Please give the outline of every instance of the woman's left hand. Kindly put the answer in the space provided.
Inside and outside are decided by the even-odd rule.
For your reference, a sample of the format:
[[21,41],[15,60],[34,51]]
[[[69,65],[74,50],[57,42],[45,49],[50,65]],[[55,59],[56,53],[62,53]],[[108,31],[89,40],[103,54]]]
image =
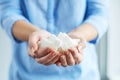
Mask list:
[[[55,63],[59,66],[64,66],[62,67],[72,66],[78,64],[80,64],[83,59],[83,50],[86,46],[86,42],[84,38],[83,37],[79,37],[80,41],[79,40],[78,45],[73,48],[71,48],[66,51],[65,51],[61,54],[64,54],[60,56],[60,58],[59,62]],[[76,34],[72,33],[67,34],[72,38],[76,38],[77,37]]]

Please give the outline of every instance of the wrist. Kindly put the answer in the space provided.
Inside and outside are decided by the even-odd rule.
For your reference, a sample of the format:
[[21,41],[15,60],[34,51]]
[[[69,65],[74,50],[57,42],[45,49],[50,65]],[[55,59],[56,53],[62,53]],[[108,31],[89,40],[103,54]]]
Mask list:
[[83,35],[76,31],[73,31],[68,34],[71,38],[75,39],[79,39],[80,40],[79,43],[82,47],[84,49],[86,47],[86,43],[87,41],[85,37]]
[[73,31],[72,31],[69,33],[68,34],[71,38],[75,39],[79,39],[84,38],[85,40],[85,37],[81,34],[75,30]]
[[28,34],[27,41],[28,41],[30,36],[35,32],[42,30],[38,28],[39,27],[34,26],[32,27],[31,28]]
[[36,36],[38,39],[39,37],[39,41],[40,40],[44,38],[48,38],[50,35],[50,33],[43,29],[38,29],[40,28],[36,29],[38,28],[35,29],[35,28],[29,33],[28,37],[28,41],[31,36],[33,36],[31,37]]

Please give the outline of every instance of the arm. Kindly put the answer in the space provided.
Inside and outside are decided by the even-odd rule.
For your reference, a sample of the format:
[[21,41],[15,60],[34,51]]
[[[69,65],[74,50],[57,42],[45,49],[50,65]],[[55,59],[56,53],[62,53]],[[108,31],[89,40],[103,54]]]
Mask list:
[[106,8],[107,8],[106,5],[106,1],[102,0],[87,0],[87,8],[86,12],[85,19],[82,25],[79,25],[81,26],[72,31],[75,35],[76,33],[76,37],[78,38],[82,36],[82,37],[86,39],[86,41],[90,41],[95,40],[97,43],[99,40],[106,31],[108,26],[108,16]]
[[38,56],[35,59],[38,63],[46,65],[51,64],[52,64],[57,61],[59,57],[58,56],[53,50],[48,48],[44,48],[44,49],[39,47],[38,45],[38,41],[40,41],[43,37],[46,38],[50,35],[50,33],[44,30],[41,30],[35,27],[34,25],[30,24],[28,20],[23,16],[20,6],[20,0],[0,0],[0,20],[2,27],[7,33],[11,39],[13,41],[11,42],[18,43],[23,41],[27,41],[28,43],[28,51],[29,55],[33,57]]
[[[31,24],[24,21],[17,21],[13,26],[13,31],[12,29],[13,33],[13,36],[14,34],[15,38],[20,39],[18,40],[28,41],[29,45],[28,50],[29,55],[35,58],[36,61],[41,64],[48,65],[54,64],[58,59],[59,57],[59,55],[54,51],[50,48],[40,48],[38,44],[38,40],[39,42],[43,37],[45,38],[49,37],[50,33],[44,30],[41,30],[37,28]],[[20,26],[22,27],[19,27]],[[32,51],[33,50],[35,51]],[[36,54],[38,55],[35,55]]]
[[72,36],[70,37],[80,39],[81,37],[85,39],[86,41],[90,41],[96,38],[98,34],[97,30],[90,24],[86,24],[88,23],[84,24],[77,28],[71,32],[70,31],[69,36]]
[[36,31],[40,30],[40,29],[36,27],[31,24],[21,20],[22,21],[18,21],[14,23],[12,30],[13,36],[18,39],[22,41],[28,41],[29,39],[30,34],[31,34]]
[[[11,38],[12,42],[16,42],[14,43],[19,42],[19,39],[15,38],[13,35],[13,27],[14,23],[16,23],[18,21],[22,20],[26,22],[28,22],[28,21],[22,14],[22,12],[20,6],[20,0],[11,0],[13,1],[9,0],[0,0],[0,12],[1,16],[0,14],[0,20],[2,28],[6,31],[9,37]],[[18,26],[19,28],[22,26]]]
[[[95,39],[97,43],[99,40],[105,32],[106,31],[108,26],[108,22],[106,12],[106,8],[105,1],[103,0],[87,0],[87,8],[86,12],[85,19],[82,25],[78,26],[79,27],[73,30],[69,33],[68,33],[70,37],[75,38],[81,39],[82,41],[82,43],[84,39],[89,42],[90,41]],[[74,48],[76,49],[72,49],[66,53],[69,53],[69,55],[64,55],[60,57],[60,59],[61,65],[66,66],[74,65],[75,64],[79,64],[82,60],[83,56],[82,51],[84,48]],[[86,45],[83,43],[79,45],[80,46],[84,47],[83,44]]]

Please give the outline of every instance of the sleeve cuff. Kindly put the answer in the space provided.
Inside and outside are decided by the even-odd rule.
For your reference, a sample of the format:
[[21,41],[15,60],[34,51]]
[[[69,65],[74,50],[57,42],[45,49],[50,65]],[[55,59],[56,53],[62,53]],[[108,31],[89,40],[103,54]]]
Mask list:
[[87,23],[93,25],[93,27],[97,30],[98,34],[98,35],[94,40],[90,41],[90,43],[94,43],[94,44],[98,43],[100,39],[107,30],[108,26],[108,24],[107,20],[102,17],[104,16],[99,16],[101,15],[97,16],[91,16],[83,23]]
[[10,16],[6,18],[3,19],[2,24],[2,25],[4,29],[8,34],[9,37],[11,38],[12,42],[17,42],[17,43],[21,42],[21,41],[15,38],[12,33],[12,28],[15,22],[21,20],[23,20],[27,22],[29,21],[24,17],[20,15],[13,15],[11,16]]

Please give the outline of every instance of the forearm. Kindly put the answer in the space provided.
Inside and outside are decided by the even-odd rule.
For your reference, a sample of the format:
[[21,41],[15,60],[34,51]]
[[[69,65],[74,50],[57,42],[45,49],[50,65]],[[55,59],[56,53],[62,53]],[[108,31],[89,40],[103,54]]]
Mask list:
[[38,28],[27,22],[21,20],[21,21],[14,22],[16,23],[13,25],[12,32],[15,38],[19,40],[26,41],[28,41],[29,35],[33,32],[40,29],[38,29]]
[[98,33],[94,27],[90,24],[86,24],[88,23],[84,24],[72,31],[72,33],[73,31],[75,35],[76,33],[76,38],[84,37],[82,38],[86,39],[86,41],[90,41],[96,38],[98,34]]

